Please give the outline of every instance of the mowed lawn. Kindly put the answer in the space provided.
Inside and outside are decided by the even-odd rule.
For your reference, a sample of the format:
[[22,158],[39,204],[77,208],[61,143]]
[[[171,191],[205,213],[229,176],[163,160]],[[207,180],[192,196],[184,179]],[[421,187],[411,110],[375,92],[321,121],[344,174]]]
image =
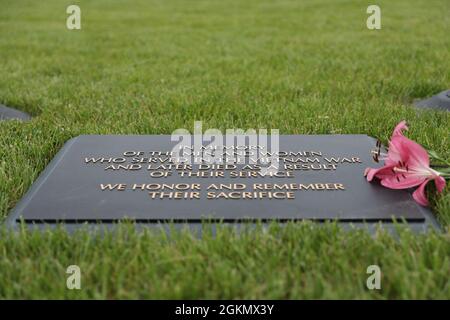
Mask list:
[[[30,113],[35,117],[30,122],[0,121],[0,216],[3,220],[66,141],[80,134],[169,134],[178,127],[192,129],[195,120],[203,120],[203,128],[276,128],[283,134],[347,134],[363,133],[379,138],[386,143],[395,124],[404,119],[411,125],[408,136],[450,160],[450,113],[412,108],[412,101],[450,88],[450,3],[446,0],[418,1],[377,1],[382,11],[382,30],[372,32],[366,28],[366,7],[373,2],[320,0],[298,1],[239,0],[183,1],[76,1],[82,9],[82,31],[66,30],[66,8],[73,1],[1,1],[0,5],[0,102]],[[0,298],[376,298],[450,298],[450,195],[448,187],[444,194],[432,198],[432,209],[446,231],[416,236],[405,230],[396,239],[384,233],[373,235],[360,231],[345,231],[333,224],[321,226],[305,223],[251,230],[237,234],[224,227],[215,237],[207,234],[201,240],[187,232],[173,232],[170,238],[155,232],[135,232],[133,227],[125,226],[116,233],[93,237],[84,231],[71,235],[63,231],[10,233],[4,225],[0,234]],[[80,265],[82,290],[66,290],[66,267],[73,264]],[[374,263],[382,269],[381,290],[368,291],[366,268]]]

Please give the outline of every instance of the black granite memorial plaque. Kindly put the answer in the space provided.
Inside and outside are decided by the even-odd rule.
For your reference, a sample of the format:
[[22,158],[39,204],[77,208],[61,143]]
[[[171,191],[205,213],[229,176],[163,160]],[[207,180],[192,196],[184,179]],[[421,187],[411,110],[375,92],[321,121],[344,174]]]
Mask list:
[[11,108],[5,106],[1,104],[0,105],[0,121],[2,120],[6,120],[15,119],[20,120],[27,121],[31,119],[31,116],[24,112]]
[[446,111],[450,111],[450,89],[449,89],[426,99],[417,101],[413,104],[417,107],[422,108],[429,108]]
[[[337,220],[343,223],[369,223],[380,222],[389,223],[396,219],[423,227],[436,224],[429,211],[415,203],[407,191],[386,189],[375,183],[368,183],[363,176],[364,168],[380,166],[372,160],[371,151],[375,145],[375,140],[365,135],[280,135],[279,146],[279,170],[274,174],[261,175],[261,171],[254,164],[195,164],[171,163],[169,154],[177,143],[168,135],[155,136],[113,135],[87,135],[77,137],[67,142],[10,215],[9,220],[13,225],[22,220],[30,224],[47,224],[112,223],[125,219],[130,219],[142,224],[151,224],[163,222],[179,222],[198,223],[205,219],[234,223],[245,221],[283,221],[308,219],[316,221]],[[263,160],[269,150],[262,150],[259,160]],[[223,151],[233,155],[238,151],[231,148]],[[192,155],[193,149],[186,148],[183,152]]]

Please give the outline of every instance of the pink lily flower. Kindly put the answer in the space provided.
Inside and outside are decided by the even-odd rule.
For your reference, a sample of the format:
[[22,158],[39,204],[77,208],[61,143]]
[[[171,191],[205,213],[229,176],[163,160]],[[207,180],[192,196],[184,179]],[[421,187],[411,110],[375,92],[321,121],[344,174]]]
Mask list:
[[442,192],[446,184],[445,179],[435,170],[431,168],[428,153],[423,147],[403,135],[403,131],[408,129],[405,121],[401,121],[395,128],[389,144],[387,156],[384,157],[385,162],[383,167],[375,169],[371,168],[367,168],[365,172],[366,177],[369,182],[376,178],[381,179],[381,185],[391,189],[406,189],[419,186],[412,195],[416,202],[423,206],[428,206],[429,202],[425,194],[425,186],[429,181],[434,180],[438,192]]

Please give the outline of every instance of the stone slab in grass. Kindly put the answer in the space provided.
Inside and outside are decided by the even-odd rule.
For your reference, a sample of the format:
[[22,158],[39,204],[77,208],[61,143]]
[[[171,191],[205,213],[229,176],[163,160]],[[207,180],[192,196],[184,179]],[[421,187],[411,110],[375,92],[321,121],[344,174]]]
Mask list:
[[8,107],[4,106],[5,105],[0,104],[0,121],[3,120],[17,119],[25,121],[31,120],[31,116],[24,112]]
[[[391,227],[394,220],[405,222],[416,231],[439,227],[430,211],[418,205],[408,191],[386,189],[375,183],[368,183],[363,175],[364,168],[380,166],[372,160],[371,150],[375,147],[376,140],[365,135],[280,135],[279,151],[276,155],[280,160],[278,171],[263,174],[255,164],[248,163],[251,152],[260,151],[259,160],[263,160],[271,150],[257,144],[255,149],[245,148],[247,163],[232,165],[171,163],[169,154],[177,144],[169,135],[85,135],[70,140],[55,157],[10,215],[7,221],[15,227],[21,221],[32,226],[52,226],[62,223],[73,229],[83,224],[97,225],[110,225],[125,219],[152,226],[170,223],[197,225],[205,221],[239,224],[249,222],[293,221],[310,220],[318,222],[335,221],[343,224],[366,225],[383,224]],[[184,157],[196,154],[190,140],[189,147],[183,147]],[[238,149],[221,149],[233,157]],[[203,150],[209,150],[207,144],[203,143]]]
[[450,111],[450,89],[449,89],[429,98],[415,102],[414,104],[416,107],[425,108],[430,108],[434,109]]

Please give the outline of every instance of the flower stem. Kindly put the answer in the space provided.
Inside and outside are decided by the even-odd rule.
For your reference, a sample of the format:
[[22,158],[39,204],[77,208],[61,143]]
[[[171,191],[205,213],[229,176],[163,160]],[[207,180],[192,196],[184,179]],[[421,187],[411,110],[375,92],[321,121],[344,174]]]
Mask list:
[[439,172],[439,175],[444,178],[446,179],[450,179],[450,172],[448,169],[447,171],[443,171]]
[[441,157],[434,151],[430,150],[429,152],[428,150],[429,155],[432,159],[437,160],[449,166],[450,166],[450,162],[446,160]]

